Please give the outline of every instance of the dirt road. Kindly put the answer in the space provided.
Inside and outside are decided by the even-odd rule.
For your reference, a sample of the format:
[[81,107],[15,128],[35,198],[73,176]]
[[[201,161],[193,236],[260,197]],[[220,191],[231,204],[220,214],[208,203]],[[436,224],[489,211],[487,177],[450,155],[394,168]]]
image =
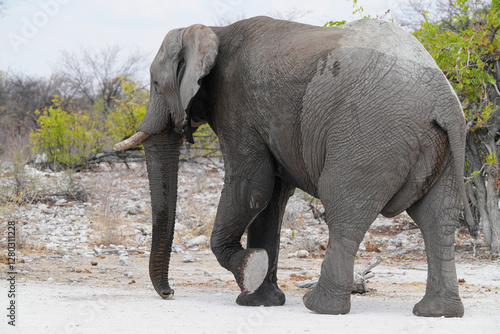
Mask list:
[[196,255],[198,262],[182,263],[182,254],[174,254],[172,261],[172,284],[176,290],[174,300],[163,300],[158,297],[150,285],[147,275],[147,255],[131,256],[130,266],[125,267],[117,265],[116,254],[99,259],[97,266],[92,266],[89,259],[55,260],[49,261],[45,259],[29,264],[31,273],[22,278],[19,274],[16,289],[16,327],[8,326],[5,292],[9,288],[3,278],[1,287],[2,295],[1,302],[4,315],[0,327],[0,333],[251,333],[466,333],[499,333],[500,323],[500,270],[496,264],[458,264],[458,275],[462,280],[460,287],[466,310],[465,317],[458,319],[430,319],[413,316],[411,312],[413,306],[422,296],[425,290],[425,262],[383,263],[372,271],[377,275],[368,284],[374,291],[364,295],[353,295],[351,313],[343,316],[331,316],[314,314],[303,306],[301,297],[306,290],[295,287],[295,281],[310,278],[319,272],[321,259],[286,259],[280,263],[279,281],[287,296],[286,306],[269,308],[259,307],[241,307],[234,303],[238,290],[230,274],[220,267],[209,252],[201,251]]

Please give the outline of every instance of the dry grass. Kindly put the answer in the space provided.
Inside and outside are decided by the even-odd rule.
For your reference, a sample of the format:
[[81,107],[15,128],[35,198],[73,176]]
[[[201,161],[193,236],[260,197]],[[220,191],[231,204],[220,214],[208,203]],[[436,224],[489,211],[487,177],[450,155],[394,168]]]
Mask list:
[[122,244],[125,238],[123,230],[121,227],[120,208],[121,195],[120,194],[113,185],[113,177],[109,174],[103,173],[101,178],[95,179],[92,188],[92,199],[93,205],[92,220],[96,234],[95,239],[96,243],[106,245],[114,244],[117,245]]

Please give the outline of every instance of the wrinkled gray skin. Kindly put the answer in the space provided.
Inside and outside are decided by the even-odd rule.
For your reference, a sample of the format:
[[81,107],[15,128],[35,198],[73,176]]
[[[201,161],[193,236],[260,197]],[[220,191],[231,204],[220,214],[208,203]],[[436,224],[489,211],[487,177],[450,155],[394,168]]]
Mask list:
[[[164,298],[172,297],[173,291],[168,284],[168,270],[174,227],[179,149],[184,137],[189,140],[196,127],[207,122],[219,137],[225,164],[225,179],[211,239],[211,247],[221,265],[232,272],[242,290],[237,302],[242,305],[282,305],[286,298],[278,286],[276,277],[281,221],[287,201],[296,187],[320,199],[324,205],[329,232],[329,241],[317,286],[303,297],[305,307],[318,313],[339,314],[349,313],[355,255],[366,231],[379,214],[392,217],[406,210],[422,230],[428,259],[428,278],[425,296],[412,310],[417,316],[463,316],[464,308],[459,296],[454,259],[454,235],[460,203],[464,197],[462,178],[464,155],[465,123],[460,104],[451,87],[431,57],[415,38],[390,23],[374,20],[362,20],[337,28],[324,28],[259,17],[222,27],[193,26],[169,32],[151,66],[151,93],[149,107],[139,130],[151,134],[144,142],[151,190],[153,213],[153,241],[150,263],[150,275],[156,291]],[[246,229],[248,233],[247,249],[241,246],[240,239]]]

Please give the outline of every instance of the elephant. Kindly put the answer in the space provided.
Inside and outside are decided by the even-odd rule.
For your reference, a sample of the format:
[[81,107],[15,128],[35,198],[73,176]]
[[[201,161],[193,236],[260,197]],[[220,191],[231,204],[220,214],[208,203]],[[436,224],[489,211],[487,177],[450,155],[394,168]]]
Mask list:
[[[463,183],[464,156],[466,125],[460,101],[444,75],[428,52],[413,36],[392,23],[373,19],[364,19],[336,27],[325,28],[264,17],[257,17],[239,21],[224,27],[210,27],[199,24],[169,31],[150,67],[150,98],[146,113],[134,136],[115,145],[115,150],[124,150],[142,142],[145,150],[152,205],[153,235],[149,268],[151,280],[158,294],[165,299],[171,298],[174,292],[168,282],[169,263],[174,231],[180,148],[184,140],[193,143],[193,132],[207,122],[219,138],[225,171],[224,183],[209,245],[221,266],[232,272],[241,291],[235,302],[248,306],[277,306],[285,304],[285,296],[277,284],[277,271],[281,222],[288,199],[297,187],[321,200],[325,208],[329,239],[317,285],[303,296],[304,306],[315,312],[325,314],[344,314],[349,312],[355,257],[366,231],[379,214],[392,218],[406,210],[422,231],[428,262],[428,276],[425,296],[413,308],[414,315],[434,317],[461,317],[465,311],[459,295],[454,256],[454,235],[462,202],[469,225],[473,223]],[[246,249],[241,245],[241,238],[247,232]]]

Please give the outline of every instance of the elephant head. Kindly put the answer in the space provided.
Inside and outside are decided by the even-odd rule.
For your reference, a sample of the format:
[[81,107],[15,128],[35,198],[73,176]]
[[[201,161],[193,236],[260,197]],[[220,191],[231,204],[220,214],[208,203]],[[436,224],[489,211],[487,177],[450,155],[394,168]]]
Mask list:
[[164,298],[171,298],[174,294],[168,283],[168,272],[174,229],[177,192],[177,176],[181,142],[184,135],[188,141],[193,142],[190,114],[193,100],[200,88],[201,81],[215,65],[219,44],[218,38],[210,28],[202,25],[194,25],[184,29],[173,30],[167,34],[150,68],[151,79],[150,86],[150,99],[146,113],[135,135],[115,145],[114,150],[125,150],[144,141],[151,196],[153,224],[153,236],[150,260],[150,277],[157,293]]

